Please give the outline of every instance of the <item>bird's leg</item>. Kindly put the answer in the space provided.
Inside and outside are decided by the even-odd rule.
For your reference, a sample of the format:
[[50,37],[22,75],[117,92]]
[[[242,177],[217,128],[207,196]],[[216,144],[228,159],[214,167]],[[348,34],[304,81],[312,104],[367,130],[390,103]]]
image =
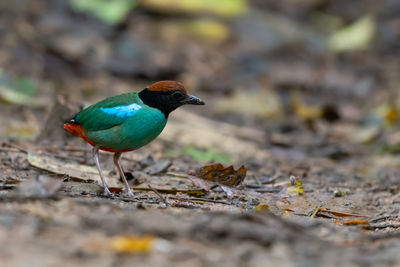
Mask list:
[[126,193],[130,196],[134,196],[134,195],[130,187],[126,178],[122,167],[119,162],[119,160],[122,154],[117,152],[117,153],[114,154],[114,163],[116,166],[120,175],[122,178],[125,184],[126,189]]
[[98,146],[94,146],[92,151],[93,153],[93,157],[100,176],[101,178],[104,189],[104,193],[107,195],[111,195],[111,193],[109,189],[108,188],[103,175],[102,172],[99,161],[98,156],[98,152],[99,148]]

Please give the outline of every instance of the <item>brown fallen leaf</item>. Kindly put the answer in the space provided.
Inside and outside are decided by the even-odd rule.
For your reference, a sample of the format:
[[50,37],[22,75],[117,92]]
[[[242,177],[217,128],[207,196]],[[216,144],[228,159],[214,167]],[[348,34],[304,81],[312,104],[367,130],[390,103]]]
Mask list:
[[218,186],[229,196],[227,197],[232,197],[235,190],[231,190],[235,187],[241,184],[245,180],[247,169],[242,165],[236,172],[232,165],[226,168],[220,163],[216,163],[214,164],[206,165],[197,170],[194,174],[188,176],[194,185],[199,187],[209,192],[213,187]]
[[192,175],[188,175],[187,178],[190,179],[194,186],[198,187],[206,191],[210,191],[211,189],[211,185],[207,181]]
[[207,165],[201,168],[194,173],[188,174],[186,177],[191,180],[194,185],[197,186],[206,191],[209,191],[217,186],[219,186],[226,194],[230,199],[234,194],[241,195],[249,195],[253,196],[257,198],[263,199],[268,201],[273,199],[276,201],[275,197],[260,193],[244,188],[237,188],[244,180],[246,176],[247,169],[242,165],[238,170],[234,170],[233,166],[231,166],[224,168],[222,164],[218,163],[214,163],[216,164]]
[[237,170],[235,171],[232,165],[226,168],[220,163],[214,163],[216,164],[207,165],[202,167],[196,171],[195,176],[203,179],[209,181],[228,186],[234,187],[239,185],[245,180],[247,170],[243,165]]

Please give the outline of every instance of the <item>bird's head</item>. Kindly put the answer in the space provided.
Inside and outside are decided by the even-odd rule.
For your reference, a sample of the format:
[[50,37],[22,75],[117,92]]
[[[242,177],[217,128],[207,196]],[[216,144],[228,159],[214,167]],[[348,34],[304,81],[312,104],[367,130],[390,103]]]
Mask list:
[[182,84],[178,82],[174,81],[159,81],[142,90],[139,94],[139,96],[143,102],[145,104],[151,107],[156,108],[163,112],[166,117],[168,117],[169,113],[181,106],[186,104],[197,105],[203,105],[205,104],[202,100],[197,97],[188,94],[186,90]]

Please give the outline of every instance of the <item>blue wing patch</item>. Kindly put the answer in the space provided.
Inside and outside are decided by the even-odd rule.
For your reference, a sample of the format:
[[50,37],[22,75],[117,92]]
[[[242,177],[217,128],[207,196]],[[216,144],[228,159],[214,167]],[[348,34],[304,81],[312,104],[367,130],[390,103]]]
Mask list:
[[137,113],[146,108],[143,104],[137,93],[129,93],[115,96],[103,100],[97,103],[86,108],[77,114],[74,119],[76,123],[80,124],[84,127],[86,131],[98,131],[108,129],[121,124],[127,119],[133,116]]
[[138,104],[135,103],[128,105],[117,106],[108,108],[100,107],[100,110],[105,113],[108,114],[116,116],[122,118],[128,117],[133,115],[143,107]]

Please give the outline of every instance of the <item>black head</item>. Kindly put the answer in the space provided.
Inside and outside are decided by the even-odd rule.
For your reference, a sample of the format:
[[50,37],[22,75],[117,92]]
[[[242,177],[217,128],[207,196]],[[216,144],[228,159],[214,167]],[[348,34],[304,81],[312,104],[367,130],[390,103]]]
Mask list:
[[184,87],[181,83],[174,81],[161,81],[155,83],[148,87],[142,90],[139,94],[139,96],[143,102],[147,105],[151,107],[156,108],[163,112],[166,117],[168,117],[169,113],[181,106],[186,104],[197,105],[204,105],[205,103],[200,99],[194,96],[189,95]]

